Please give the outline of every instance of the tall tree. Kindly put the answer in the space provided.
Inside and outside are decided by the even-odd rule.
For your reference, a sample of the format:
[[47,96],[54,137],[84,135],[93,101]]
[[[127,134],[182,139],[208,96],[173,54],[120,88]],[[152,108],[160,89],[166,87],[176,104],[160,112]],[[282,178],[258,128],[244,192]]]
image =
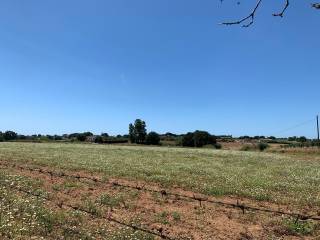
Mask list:
[[135,124],[129,124],[129,134],[130,142],[133,143],[143,144],[145,141],[147,133],[146,127],[146,123],[142,120],[140,119],[136,119],[134,123]]
[[147,133],[146,127],[146,123],[140,119],[136,119],[134,124],[134,128],[136,143],[140,144],[144,143]]
[[133,124],[131,122],[129,125],[129,138],[131,143],[135,143],[136,142],[135,133],[135,129]]

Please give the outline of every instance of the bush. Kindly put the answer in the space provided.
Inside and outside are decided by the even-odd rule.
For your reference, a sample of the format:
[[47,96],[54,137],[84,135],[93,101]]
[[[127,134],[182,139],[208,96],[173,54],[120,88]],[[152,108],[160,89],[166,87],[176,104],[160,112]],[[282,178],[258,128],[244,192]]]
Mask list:
[[222,149],[222,145],[220,143],[216,143],[215,145],[214,143],[214,148],[217,149]]
[[101,136],[97,136],[95,139],[95,143],[97,143],[101,144],[105,141],[103,141],[103,137]]
[[258,149],[261,151],[267,150],[266,149],[270,146],[266,143],[260,143],[258,145]]
[[265,150],[270,146],[266,143],[258,143],[260,144],[255,145],[257,144],[247,144],[243,145],[241,149],[239,150],[244,151],[258,151],[256,150],[263,151]]
[[246,144],[242,146],[240,150],[243,151],[249,151],[253,149],[254,147],[252,145]]
[[160,137],[159,134],[158,134],[155,132],[151,132],[147,135],[146,140],[146,144],[151,145],[159,145],[160,141]]

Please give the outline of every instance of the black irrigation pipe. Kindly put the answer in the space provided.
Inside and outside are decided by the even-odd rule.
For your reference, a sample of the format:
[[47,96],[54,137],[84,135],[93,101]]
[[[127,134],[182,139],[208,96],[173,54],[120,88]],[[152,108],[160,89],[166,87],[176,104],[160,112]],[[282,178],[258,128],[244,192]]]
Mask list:
[[48,198],[49,197],[41,196],[40,192],[39,194],[20,188],[13,187],[11,187],[13,186],[10,187],[18,191],[38,198],[42,198],[49,202],[53,203],[55,205],[60,208],[64,208],[62,207],[64,206],[71,209],[85,213],[91,216],[92,218],[101,219],[107,220],[107,221],[116,223],[125,227],[129,227],[135,231],[139,231],[159,237],[163,239],[170,240],[176,240],[176,239],[162,233],[162,230],[158,232],[157,232],[144,228],[134,225],[126,223],[111,217],[111,216],[106,217],[100,216],[98,216],[89,211],[78,206],[76,206],[69,204],[61,202],[60,203],[56,203]]
[[[110,185],[134,189],[136,190],[157,193],[161,194],[163,197],[168,195],[186,199],[189,199],[194,201],[198,201],[201,207],[202,202],[205,202],[220,205],[237,209],[240,209],[244,214],[246,210],[278,214],[279,215],[286,215],[295,218],[299,220],[311,220],[320,221],[320,216],[312,215],[306,215],[298,213],[292,213],[283,211],[264,208],[255,207],[246,205],[244,203],[240,203],[237,199],[237,203],[229,203],[215,200],[211,200],[206,197],[195,196],[195,195],[191,197],[187,195],[169,192],[165,190],[157,190],[145,188],[145,186],[133,186],[122,184],[118,182],[109,182]],[[33,171],[41,173],[48,174],[51,176],[64,177],[74,178],[79,180],[82,179],[90,180],[96,182],[103,183],[107,183],[95,177],[90,177],[77,175],[73,175],[67,174],[63,172],[59,173],[56,173],[52,171],[47,171],[40,168],[38,169],[27,167],[23,167],[12,163],[11,167],[16,168],[16,167],[25,170]],[[0,163],[0,165],[5,165],[10,167],[10,164],[6,163],[7,164]]]

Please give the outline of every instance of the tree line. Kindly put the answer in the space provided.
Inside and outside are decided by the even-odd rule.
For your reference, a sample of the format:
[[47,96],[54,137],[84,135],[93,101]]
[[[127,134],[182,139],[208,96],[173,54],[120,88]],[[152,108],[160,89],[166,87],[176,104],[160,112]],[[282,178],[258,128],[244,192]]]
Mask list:
[[13,131],[0,132],[0,142],[7,141],[24,141],[41,142],[52,141],[75,142],[88,142],[100,144],[127,144],[160,145],[173,146],[196,147],[210,146],[220,150],[221,146],[218,142],[230,142],[238,140],[246,141],[254,141],[270,143],[280,143],[289,144],[290,142],[309,143],[312,141],[303,136],[299,137],[294,136],[286,138],[277,138],[273,136],[265,137],[267,136],[256,136],[252,137],[248,136],[243,136],[235,138],[231,135],[227,135],[215,136],[206,131],[197,130],[193,132],[189,132],[184,134],[175,134],[168,132],[164,134],[160,134],[154,131],[148,132],[146,122],[140,119],[136,119],[134,122],[129,124],[128,130],[128,134],[112,136],[107,133],[102,133],[99,135],[95,135],[91,132],[74,133],[59,135],[43,135],[39,134],[29,135],[20,135]]

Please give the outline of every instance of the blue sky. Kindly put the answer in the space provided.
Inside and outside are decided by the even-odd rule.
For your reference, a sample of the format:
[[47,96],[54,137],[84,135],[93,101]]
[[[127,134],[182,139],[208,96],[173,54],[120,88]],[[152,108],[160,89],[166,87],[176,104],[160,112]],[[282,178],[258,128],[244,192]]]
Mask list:
[[294,1],[283,20],[270,15],[282,7],[281,1],[267,1],[257,14],[255,24],[250,28],[220,26],[218,22],[240,18],[249,12],[256,1],[245,1],[239,5],[233,0],[221,4],[219,0],[98,0],[29,0],[3,0],[0,4],[0,107],[1,111],[0,130],[12,129],[24,134],[41,133],[48,134],[77,132],[90,130],[96,133],[107,132],[111,134],[127,133],[128,123],[137,118],[145,119],[149,130],[180,133],[197,129],[206,130],[216,134],[251,135],[305,135],[315,138],[315,127],[313,121],[287,132],[283,130],[313,118],[320,110],[319,91],[320,87],[319,72],[320,12],[312,9],[307,1]]

